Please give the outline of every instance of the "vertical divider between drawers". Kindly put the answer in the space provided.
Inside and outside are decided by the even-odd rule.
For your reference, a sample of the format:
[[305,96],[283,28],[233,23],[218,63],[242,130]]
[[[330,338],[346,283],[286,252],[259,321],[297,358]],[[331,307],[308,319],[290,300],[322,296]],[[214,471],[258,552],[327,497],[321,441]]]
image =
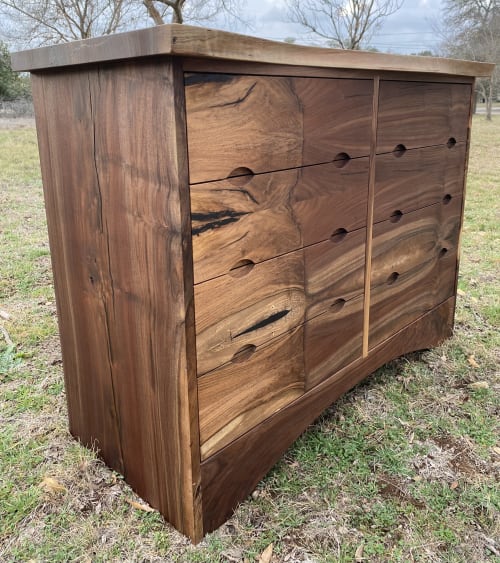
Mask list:
[[372,240],[374,209],[376,162],[377,133],[378,117],[379,95],[380,78],[377,74],[374,78],[372,117],[370,153],[369,174],[368,203],[367,208],[367,221],[365,255],[364,306],[363,311],[363,342],[362,353],[363,357],[367,357],[368,353],[370,302],[371,272],[372,244]]

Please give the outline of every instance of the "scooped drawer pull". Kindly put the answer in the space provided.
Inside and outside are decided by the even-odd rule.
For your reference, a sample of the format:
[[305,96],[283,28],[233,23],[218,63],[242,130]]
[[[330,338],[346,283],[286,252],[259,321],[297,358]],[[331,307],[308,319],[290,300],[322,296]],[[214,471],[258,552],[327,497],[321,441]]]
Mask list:
[[256,346],[252,344],[244,346],[236,352],[233,356],[231,360],[232,363],[240,363],[246,361],[254,354],[256,350]]
[[250,271],[254,268],[255,264],[252,260],[245,259],[239,261],[231,267],[229,271],[229,275],[235,278],[240,278],[250,273]]
[[335,243],[341,242],[346,236],[347,236],[348,232],[345,228],[340,228],[336,230],[335,230],[330,237],[330,240]]
[[330,310],[332,313],[336,313],[342,310],[344,307],[346,303],[345,299],[341,298],[340,298],[336,300],[330,305]]

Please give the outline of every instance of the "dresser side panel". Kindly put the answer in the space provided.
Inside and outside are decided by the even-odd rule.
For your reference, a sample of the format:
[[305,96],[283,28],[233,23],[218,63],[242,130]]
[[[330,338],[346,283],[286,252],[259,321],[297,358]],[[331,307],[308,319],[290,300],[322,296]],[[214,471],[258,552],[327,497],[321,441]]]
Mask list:
[[196,541],[201,538],[201,516],[199,478],[199,449],[194,341],[193,289],[182,73],[175,61],[164,59],[112,64],[38,75],[33,81],[43,100],[37,103],[39,137],[62,345],[72,433],[87,445],[96,446],[107,463],[124,474],[131,486],[181,531]]

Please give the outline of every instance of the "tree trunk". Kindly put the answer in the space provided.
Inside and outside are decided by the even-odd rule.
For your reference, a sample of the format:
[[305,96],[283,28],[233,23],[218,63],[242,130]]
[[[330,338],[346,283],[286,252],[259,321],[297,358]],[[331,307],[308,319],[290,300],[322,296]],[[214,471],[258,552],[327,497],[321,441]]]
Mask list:
[[143,0],[143,4],[144,4],[147,10],[148,14],[153,20],[155,24],[156,25],[160,25],[164,24],[164,22],[159,12],[154,5],[152,0]]
[[486,103],[486,118],[489,122],[490,121],[492,120],[492,116],[493,94],[493,82],[491,77],[489,81],[487,92]]

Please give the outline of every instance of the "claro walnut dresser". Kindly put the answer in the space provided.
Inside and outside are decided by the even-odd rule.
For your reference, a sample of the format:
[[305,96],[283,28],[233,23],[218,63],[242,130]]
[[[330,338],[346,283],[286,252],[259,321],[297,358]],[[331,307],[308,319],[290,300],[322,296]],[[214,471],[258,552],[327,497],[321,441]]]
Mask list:
[[334,400],[384,363],[405,353],[434,346],[452,333],[474,78],[491,74],[492,64],[304,47],[182,25],[164,26],[14,54],[13,68],[31,73],[57,303],[71,433],[83,443],[97,447],[103,459],[171,523],[195,542],[223,523],[296,438]]

